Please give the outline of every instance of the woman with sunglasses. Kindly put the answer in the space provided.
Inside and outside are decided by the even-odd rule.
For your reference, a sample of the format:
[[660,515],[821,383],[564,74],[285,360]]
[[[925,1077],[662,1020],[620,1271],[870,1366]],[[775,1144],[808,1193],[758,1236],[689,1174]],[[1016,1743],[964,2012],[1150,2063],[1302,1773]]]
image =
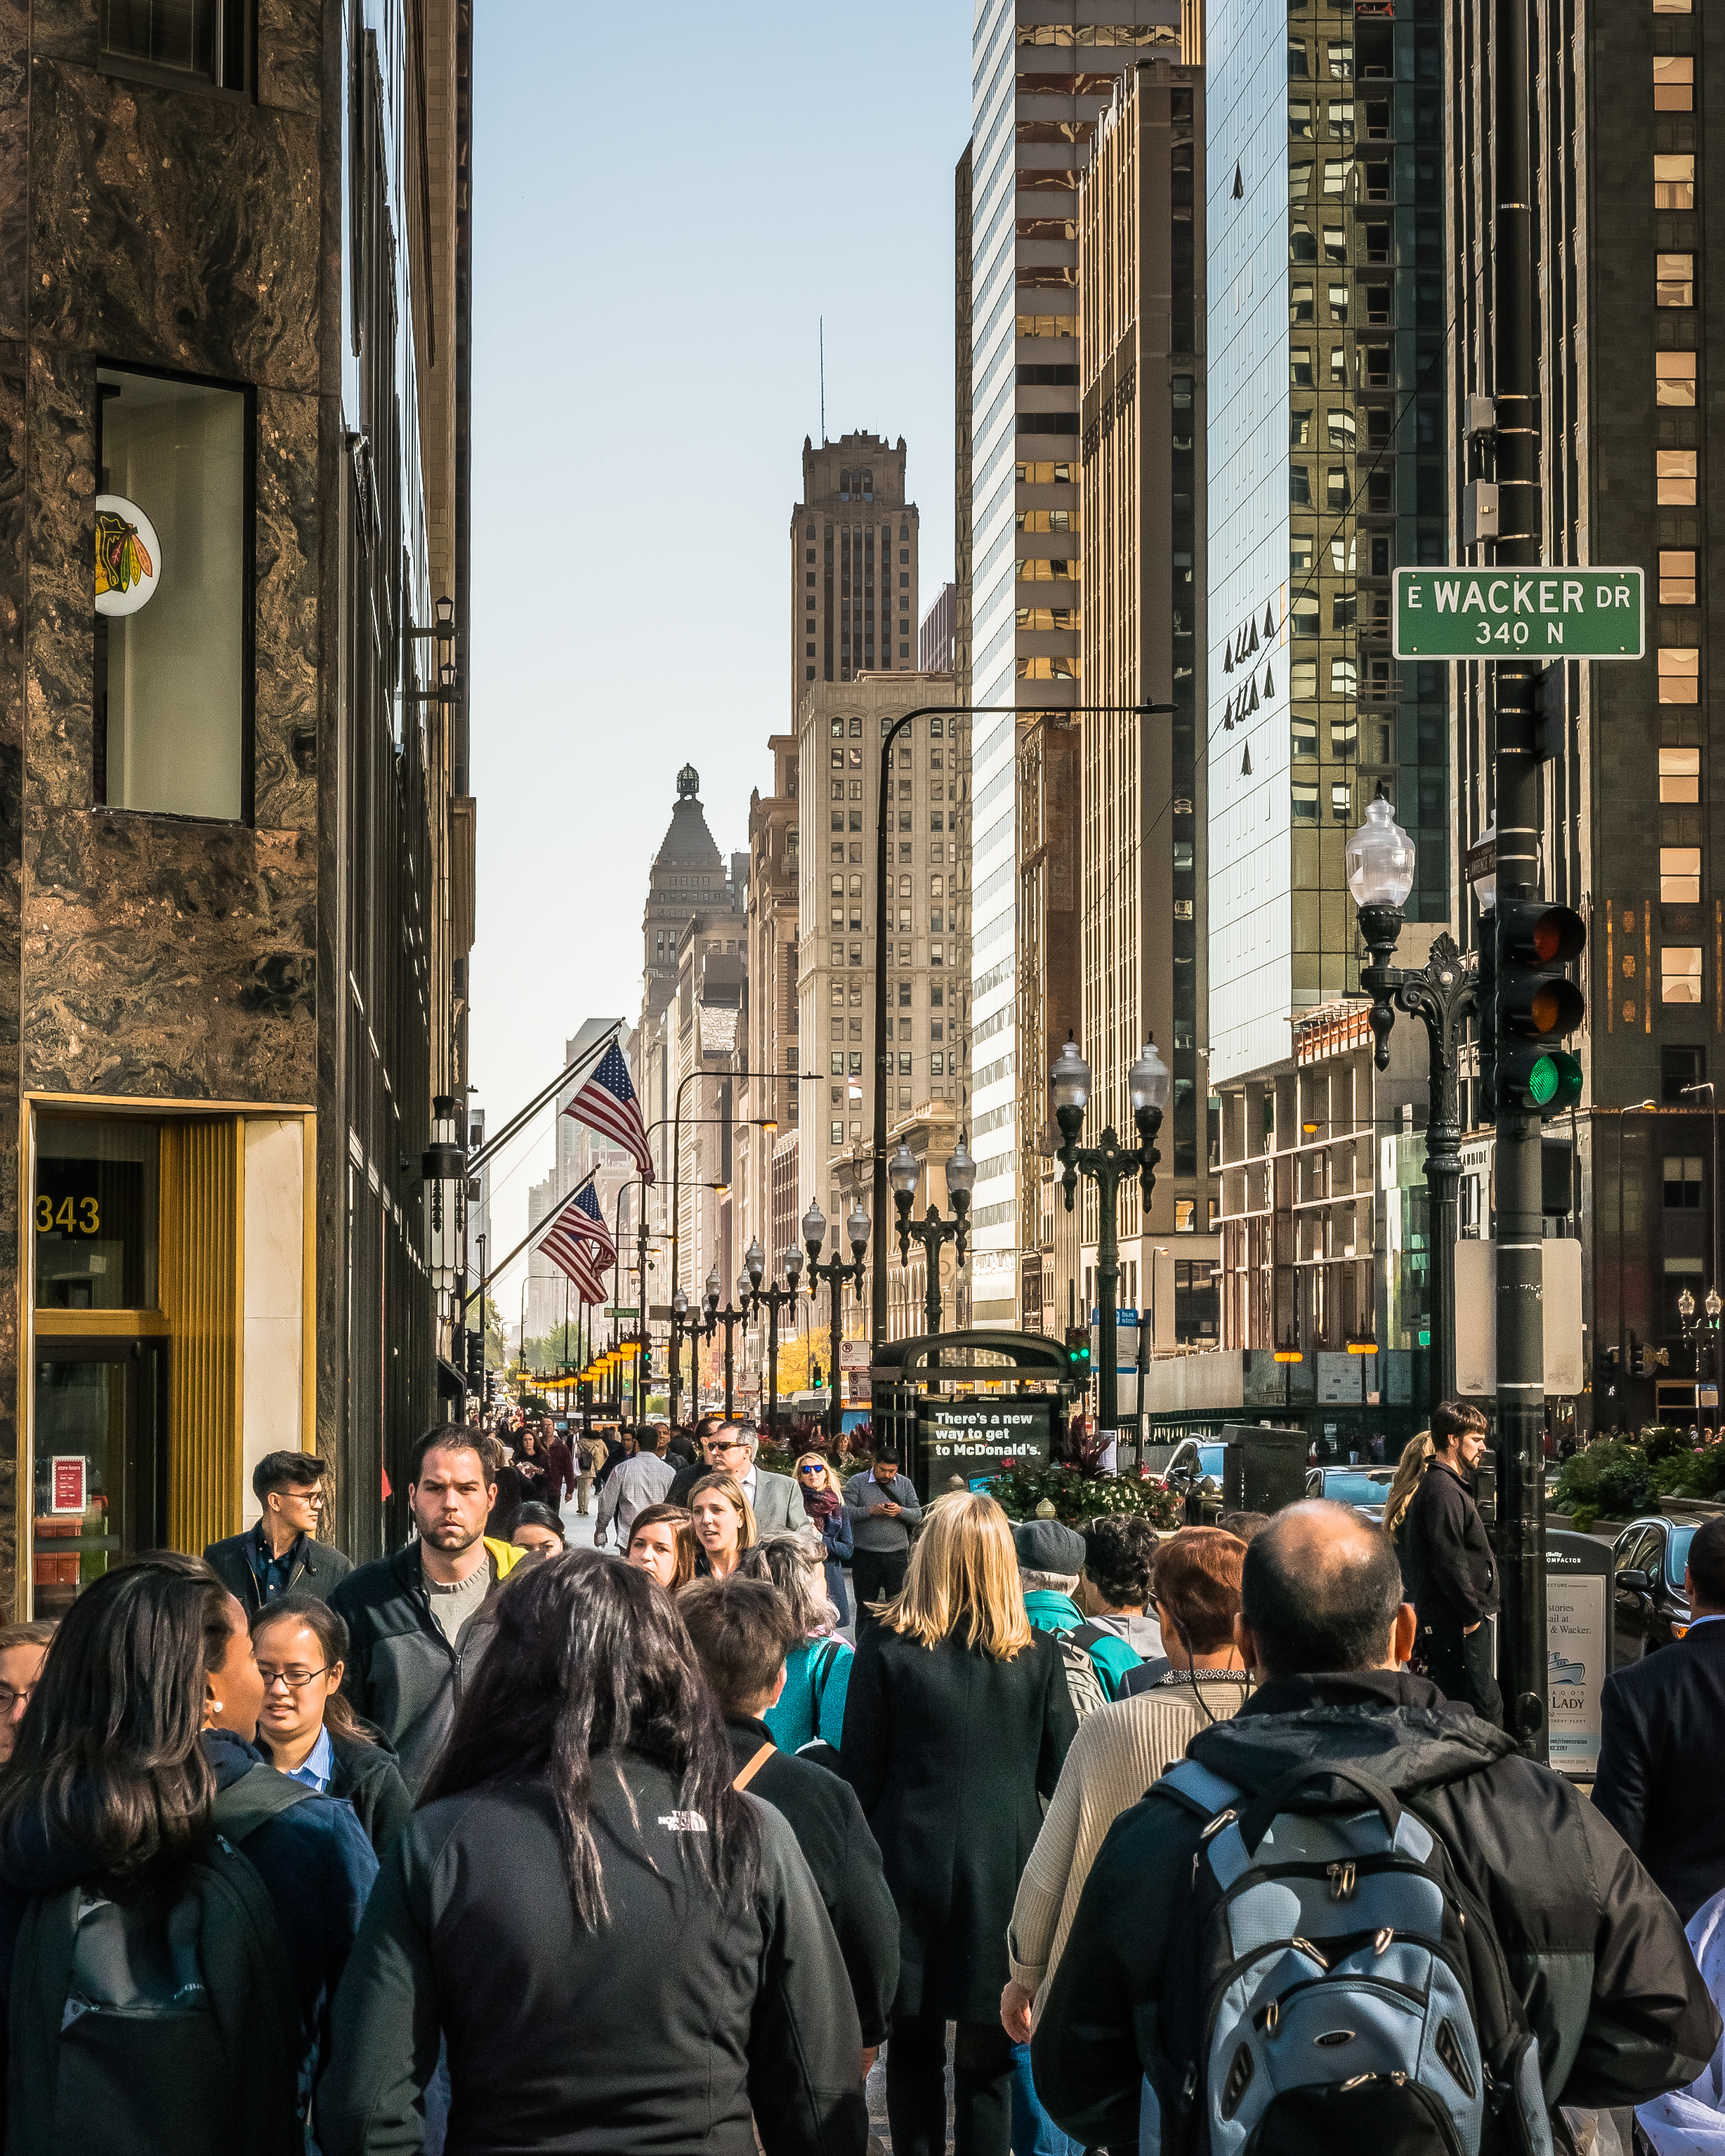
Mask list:
[[381,1855],[412,1813],[413,1804],[390,1748],[370,1726],[362,1722],[341,1690],[349,1642],[347,1624],[328,1604],[305,1594],[290,1594],[266,1605],[251,1622],[252,1642],[264,1695],[257,1725],[257,1743],[275,1767],[322,1794],[349,1800],[375,1851]]
[[850,1620],[842,1566],[853,1556],[853,1535],[843,1491],[824,1455],[813,1450],[804,1453],[797,1460],[795,1475],[806,1516],[823,1537],[826,1594],[835,1614],[833,1622],[840,1627]]

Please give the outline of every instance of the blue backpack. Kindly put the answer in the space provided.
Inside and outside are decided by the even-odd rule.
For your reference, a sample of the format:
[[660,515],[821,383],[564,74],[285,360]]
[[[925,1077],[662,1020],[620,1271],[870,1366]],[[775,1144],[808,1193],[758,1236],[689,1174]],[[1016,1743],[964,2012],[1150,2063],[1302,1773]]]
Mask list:
[[[1169,2118],[1147,2082],[1141,2123],[1142,2156],[1339,2156],[1342,2151],[1371,2156],[1549,2156],[1553,2144],[1541,2087],[1538,2041],[1527,2029],[1489,1913],[1459,1879],[1440,1840],[1373,1774],[1330,1759],[1300,1763],[1251,1798],[1192,1760],[1181,1760],[1155,1786],[1206,1821],[1193,1862],[1193,1894],[1172,1965],[1196,1974],[1167,2000],[1163,2051],[1177,2087]],[[1332,1794],[1302,1810],[1301,1790],[1338,1782],[1367,1800],[1363,1810]]]

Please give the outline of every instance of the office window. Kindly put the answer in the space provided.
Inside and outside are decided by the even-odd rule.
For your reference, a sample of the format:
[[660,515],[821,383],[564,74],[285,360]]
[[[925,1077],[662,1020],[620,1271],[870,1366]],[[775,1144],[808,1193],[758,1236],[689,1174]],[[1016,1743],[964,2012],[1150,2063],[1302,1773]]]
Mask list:
[[1332,283],[1327,289],[1327,299],[1331,320],[1337,322],[1347,322],[1351,288],[1346,284]]
[[1344,140],[1353,140],[1355,130],[1355,107],[1353,102],[1331,102],[1328,108],[1329,129],[1332,135]]
[[1696,552],[1692,551],[1661,551],[1659,554],[1659,598],[1661,604],[1689,606],[1697,603]]
[[1290,202],[1301,202],[1309,199],[1313,168],[1312,162],[1309,160],[1291,162],[1289,169]]
[[1310,100],[1289,102],[1289,135],[1294,138],[1309,138],[1312,132],[1312,107]]
[[1667,1045],[1661,1050],[1661,1098],[1667,1105],[1681,1105],[1688,1096],[1686,1089],[1706,1086],[1705,1058],[1702,1050],[1696,1046]]
[[1331,789],[1332,821],[1338,823],[1349,823],[1353,820],[1351,786],[1344,782],[1332,783]]
[[1356,716],[1332,717],[1329,726],[1331,752],[1332,757],[1351,761],[1358,753],[1358,723]]
[[1357,673],[1355,662],[1350,659],[1337,657],[1331,660],[1330,690],[1332,695],[1352,696],[1356,693]]
[[1698,747],[1661,747],[1658,752],[1660,798],[1665,803],[1697,803],[1699,798],[1700,750]]
[[1291,784],[1291,798],[1292,817],[1295,821],[1315,823],[1318,819],[1318,787],[1317,783],[1296,780]]
[[1667,309],[1685,309],[1694,307],[1694,255],[1691,254],[1661,254],[1656,257],[1656,300],[1657,307]]
[[1296,759],[1316,758],[1318,753],[1317,727],[1315,720],[1296,716],[1291,721],[1291,754]]
[[1660,855],[1661,901],[1669,904],[1698,904],[1701,897],[1701,852],[1698,847],[1661,847]]
[[1698,702],[1698,649],[1692,647],[1661,647],[1657,653],[1659,701],[1662,704],[1694,704]]
[[849,782],[849,798],[854,801],[860,801],[864,797],[863,782],[860,779],[854,778]]
[[[1291,465],[1289,468],[1290,495],[1291,506],[1311,506],[1310,467],[1303,465]],[[1296,625],[1295,634],[1300,633]]]
[[1195,1233],[1194,1201],[1190,1199],[1177,1199],[1175,1205],[1175,1233],[1179,1234]]
[[1345,194],[1348,182],[1353,171],[1353,162],[1351,158],[1337,160],[1324,160],[1322,193],[1328,198],[1340,198]]
[[1290,381],[1292,387],[1311,387],[1313,380],[1311,347],[1290,348]]
[[[835,1147],[842,1146],[845,1141],[845,1127],[842,1121],[834,1121],[830,1123],[830,1144]],[[834,1202],[836,1209],[836,1197]]]
[[242,821],[249,812],[250,425],[247,393],[192,382],[98,369],[100,489],[95,503],[95,800],[113,808],[227,821]]
[[1665,946],[1661,948],[1661,1002],[1666,1004],[1698,1004],[1702,1000],[1702,947]]
[[1701,1157],[1665,1156],[1663,1163],[1664,1205],[1668,1209],[1699,1209],[1702,1204],[1702,1162]]
[[1331,264],[1344,264],[1348,259],[1346,228],[1340,225],[1325,224],[1322,234],[1324,260]]
[[1697,502],[1697,452],[1692,449],[1661,450],[1656,451],[1656,498],[1661,506],[1694,506]]
[[1290,307],[1290,322],[1296,326],[1312,324],[1314,319],[1315,287],[1310,284],[1296,283],[1291,288]]
[[1354,70],[1353,47],[1351,42],[1332,42],[1327,46],[1328,74],[1333,79],[1352,79]]
[[1690,14],[1692,11],[1692,0],[1652,0],[1651,13],[1656,13]]
[[1353,450],[1357,444],[1357,423],[1355,415],[1351,412],[1332,408],[1326,414],[1327,442],[1330,448]]
[[1663,210],[1687,210],[1695,208],[1695,157],[1693,154],[1656,155],[1654,159],[1655,175],[1654,208]]
[[911,1003],[911,983],[907,980],[901,980],[898,985],[897,1000],[900,1007],[908,1009]]
[[[1317,662],[1311,660],[1296,660],[1291,663],[1290,670],[1290,694],[1295,700],[1309,699],[1317,696]],[[1311,601],[1314,612],[1311,633],[1316,634],[1316,613],[1317,600]]]
[[830,733],[834,738],[843,739],[845,732],[845,721],[843,718],[835,716],[830,721]]
[[1689,56],[1656,55],[1653,60],[1654,105],[1656,110],[1690,112],[1694,109],[1694,60]]
[[248,83],[248,42],[251,10],[245,0],[102,0],[100,53],[103,60],[146,69],[184,82],[244,93]]
[[1303,219],[1291,221],[1290,228],[1290,259],[1296,264],[1308,264],[1317,259],[1317,239],[1312,223]]
[[1662,352],[1656,353],[1656,403],[1660,406],[1694,407],[1697,401],[1697,357],[1693,352]]

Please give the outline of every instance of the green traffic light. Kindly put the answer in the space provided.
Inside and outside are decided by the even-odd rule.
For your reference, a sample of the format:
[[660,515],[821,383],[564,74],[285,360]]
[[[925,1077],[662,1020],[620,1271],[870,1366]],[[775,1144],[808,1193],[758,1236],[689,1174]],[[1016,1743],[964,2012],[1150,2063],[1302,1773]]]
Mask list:
[[1555,1059],[1548,1055],[1542,1055],[1535,1060],[1527,1075],[1527,1091],[1535,1105],[1543,1108],[1553,1099],[1558,1090],[1558,1078]]

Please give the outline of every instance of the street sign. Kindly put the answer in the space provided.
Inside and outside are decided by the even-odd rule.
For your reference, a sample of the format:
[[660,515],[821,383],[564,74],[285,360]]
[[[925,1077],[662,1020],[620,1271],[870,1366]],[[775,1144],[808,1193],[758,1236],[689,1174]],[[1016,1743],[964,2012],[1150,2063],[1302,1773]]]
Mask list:
[[1566,567],[1512,572],[1450,567],[1395,569],[1394,654],[1398,658],[1492,660],[1525,655],[1545,662],[1553,659],[1640,660],[1645,654],[1645,576],[1641,568]]
[[867,1372],[871,1365],[871,1342],[866,1339],[842,1340],[839,1344],[839,1366],[842,1372]]
[[[1497,1282],[1495,1242],[1482,1239],[1464,1239],[1455,1245],[1455,1337],[1458,1394],[1467,1398],[1494,1394],[1497,1388]],[[1579,1239],[1552,1237],[1541,1241],[1543,1389],[1548,1397],[1573,1397],[1583,1389],[1582,1247]]]
[[1464,859],[1464,875],[1471,884],[1496,873],[1497,864],[1497,841],[1495,836],[1480,840],[1466,850]]

